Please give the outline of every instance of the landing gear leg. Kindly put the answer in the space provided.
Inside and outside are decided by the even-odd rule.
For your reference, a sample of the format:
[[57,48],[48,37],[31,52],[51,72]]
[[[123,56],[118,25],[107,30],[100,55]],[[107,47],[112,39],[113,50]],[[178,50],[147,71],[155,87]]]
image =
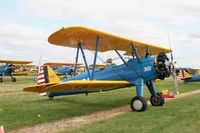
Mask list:
[[9,73],[9,74],[11,78],[12,82],[16,82],[16,78],[13,77],[11,73]]
[[135,81],[136,87],[137,96],[133,97],[131,101],[130,105],[133,111],[141,112],[146,110],[147,106],[147,102],[146,101],[143,97],[143,79],[139,79]]
[[153,85],[153,82],[152,81],[148,81],[146,84],[151,94],[150,101],[150,102],[152,105],[153,106],[163,106],[165,101],[165,100],[161,92],[156,93],[155,89]]
[[3,73],[1,74],[0,83],[4,82],[3,81],[3,77],[5,76],[5,73]]
[[53,93],[47,92],[48,100],[53,100],[54,96],[54,95],[51,94]]

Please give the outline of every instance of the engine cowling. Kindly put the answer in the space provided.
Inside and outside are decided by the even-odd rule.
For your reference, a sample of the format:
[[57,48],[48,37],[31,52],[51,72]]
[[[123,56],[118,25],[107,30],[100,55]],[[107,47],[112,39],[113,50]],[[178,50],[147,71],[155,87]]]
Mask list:
[[155,59],[155,64],[158,75],[158,79],[163,79],[161,80],[165,79],[165,78],[170,76],[171,70],[171,66],[169,60],[169,59],[165,53],[162,52],[160,53],[159,54]]

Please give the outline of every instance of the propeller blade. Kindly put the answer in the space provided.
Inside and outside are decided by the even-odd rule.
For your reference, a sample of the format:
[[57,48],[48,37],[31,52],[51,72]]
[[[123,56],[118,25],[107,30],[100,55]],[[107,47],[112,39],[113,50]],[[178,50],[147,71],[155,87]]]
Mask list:
[[176,70],[174,62],[173,54],[171,46],[171,44],[169,36],[168,35],[168,39],[171,52],[170,51],[171,58],[171,62],[170,62],[172,70],[171,69],[172,73],[171,71],[172,74],[175,87],[175,89],[178,96],[179,92],[179,89],[177,80],[176,75]]

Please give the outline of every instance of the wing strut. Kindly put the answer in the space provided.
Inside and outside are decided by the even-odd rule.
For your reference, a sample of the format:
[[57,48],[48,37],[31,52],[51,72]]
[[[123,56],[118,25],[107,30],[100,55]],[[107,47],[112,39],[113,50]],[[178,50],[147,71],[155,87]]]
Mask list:
[[78,59],[79,55],[79,49],[80,49],[78,44],[77,49],[76,58],[74,70],[74,78],[76,76],[77,68]]
[[116,50],[115,51],[123,62],[124,62],[124,63],[127,67],[128,65],[123,58],[120,53]]
[[140,61],[138,53],[136,50],[136,48],[134,44],[132,42],[131,45],[132,49],[132,53],[133,59],[135,55],[137,59],[140,64]]
[[150,49],[148,48],[146,48],[146,53],[145,57],[148,57],[150,54]]
[[100,41],[100,37],[98,35],[97,37],[96,44],[96,48],[94,58],[93,66],[92,75],[91,79],[93,80],[96,69],[96,62],[98,50]]
[[90,81],[91,79],[91,78],[88,65],[87,62],[84,51],[83,50],[82,44],[80,43],[78,44],[82,54],[82,56],[84,60],[87,71],[89,79]]

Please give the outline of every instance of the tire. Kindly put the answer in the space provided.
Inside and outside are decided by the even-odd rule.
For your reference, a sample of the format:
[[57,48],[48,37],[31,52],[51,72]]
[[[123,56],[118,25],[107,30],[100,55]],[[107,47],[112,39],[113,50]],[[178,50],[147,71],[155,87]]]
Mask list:
[[16,78],[12,78],[12,82],[16,82]]
[[155,95],[157,96],[151,96],[150,98],[150,102],[152,106],[163,106],[165,101],[164,96],[163,97],[162,93],[159,92]]
[[3,78],[0,78],[0,83],[4,82],[3,81]]
[[147,103],[145,99],[143,97],[139,96],[136,96],[132,98],[130,105],[133,111],[140,112],[145,111],[147,107]]

